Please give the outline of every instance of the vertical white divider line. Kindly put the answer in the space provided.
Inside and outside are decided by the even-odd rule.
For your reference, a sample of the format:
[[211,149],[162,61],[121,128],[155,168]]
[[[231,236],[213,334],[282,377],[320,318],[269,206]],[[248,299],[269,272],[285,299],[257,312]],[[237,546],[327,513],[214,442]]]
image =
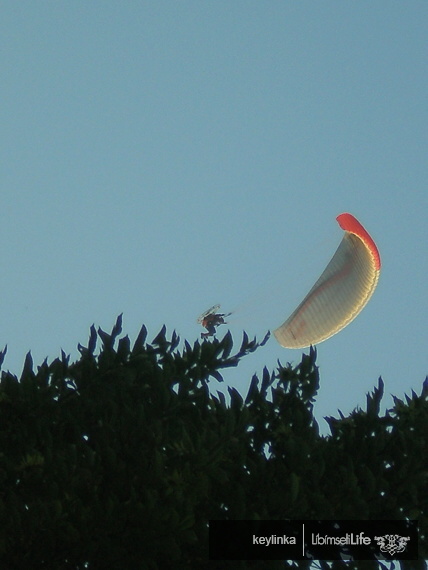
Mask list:
[[303,531],[303,542],[302,546],[303,552],[303,556],[305,556],[305,527],[304,523],[302,523]]

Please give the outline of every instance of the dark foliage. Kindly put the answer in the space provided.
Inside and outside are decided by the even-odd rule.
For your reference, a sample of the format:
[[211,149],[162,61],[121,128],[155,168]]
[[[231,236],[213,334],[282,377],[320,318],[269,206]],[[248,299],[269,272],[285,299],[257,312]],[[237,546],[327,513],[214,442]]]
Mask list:
[[[121,337],[121,316],[110,334],[92,327],[88,347],[79,346],[81,358],[72,364],[65,352],[49,365],[46,361],[34,371],[31,355],[27,355],[21,378],[2,371],[0,391],[0,568],[8,570],[67,569],[125,569],[310,568],[310,562],[209,562],[207,549],[208,519],[419,519],[421,562],[402,563],[401,568],[426,568],[428,523],[428,381],[419,396],[413,392],[404,402],[396,398],[394,408],[381,417],[379,413],[383,382],[367,398],[367,411],[357,410],[348,417],[328,418],[332,436],[321,437],[311,411],[319,382],[315,350],[310,349],[297,367],[279,365],[275,373],[264,370],[261,378],[253,377],[245,399],[233,388],[226,395],[209,387],[210,378],[221,382],[221,371],[234,365],[261,345],[245,335],[239,350],[234,353],[231,335],[178,348],[179,339],[174,332],[169,340],[164,327],[149,345],[144,326],[132,347],[128,336]],[[390,567],[370,561],[354,563],[317,563],[320,568],[378,569]],[[98,338],[102,344],[95,355]]]

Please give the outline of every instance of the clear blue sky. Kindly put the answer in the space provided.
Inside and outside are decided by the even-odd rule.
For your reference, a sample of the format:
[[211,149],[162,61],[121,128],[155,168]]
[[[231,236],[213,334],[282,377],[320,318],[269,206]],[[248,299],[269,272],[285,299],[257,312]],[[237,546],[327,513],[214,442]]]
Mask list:
[[[309,290],[343,237],[334,217],[347,210],[357,217],[378,242],[383,264],[379,286],[367,307],[349,327],[317,348],[322,383],[315,411],[322,426],[324,416],[365,404],[365,396],[382,374],[387,392],[400,396],[414,388],[418,393],[428,369],[427,346],[428,194],[427,179],[428,3],[424,1],[331,2],[285,1],[171,1],[103,2],[2,1],[0,24],[1,159],[0,165],[2,269],[0,277],[0,346],[9,345],[4,367],[20,375],[25,354],[30,349],[36,363],[59,356],[61,348],[77,358],[77,342],[85,343],[92,323],[109,331],[119,313],[124,312],[124,329],[133,339],[144,322],[152,339],[163,324],[191,342],[200,337],[196,317],[215,302],[226,311],[239,307],[228,326],[239,345],[243,329],[260,337],[280,324]],[[301,352],[282,349],[273,338],[225,379],[245,394],[252,374],[288,361],[300,362]]]

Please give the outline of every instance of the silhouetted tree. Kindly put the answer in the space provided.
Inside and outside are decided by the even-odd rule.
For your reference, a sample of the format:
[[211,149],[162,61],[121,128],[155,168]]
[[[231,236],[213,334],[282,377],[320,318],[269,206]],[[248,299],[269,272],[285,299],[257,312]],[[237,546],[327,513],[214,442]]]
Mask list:
[[[144,325],[132,348],[128,336],[120,337],[122,325],[120,316],[110,334],[92,327],[87,348],[79,345],[80,359],[72,363],[64,352],[50,364],[46,360],[34,372],[31,354],[27,355],[21,378],[2,371],[0,391],[0,568],[8,570],[64,569],[267,568],[311,568],[311,562],[216,562],[208,560],[208,520],[218,519],[419,519],[421,561],[402,563],[402,568],[426,568],[428,519],[428,381],[419,396],[415,393],[404,402],[396,398],[394,408],[379,416],[383,387],[382,379],[367,400],[367,411],[357,409],[347,417],[328,418],[331,436],[320,436],[312,410],[319,383],[315,349],[310,350],[296,367],[279,365],[274,374],[265,369],[261,378],[252,377],[246,397],[229,387],[227,396],[209,389],[210,378],[221,382],[221,371],[232,366],[261,345],[245,336],[235,354],[230,333],[220,340],[206,340],[179,348],[179,338],[174,332],[169,340],[164,327],[149,345]],[[318,563],[320,568],[390,568],[384,562]],[[96,355],[97,338],[102,342]]]

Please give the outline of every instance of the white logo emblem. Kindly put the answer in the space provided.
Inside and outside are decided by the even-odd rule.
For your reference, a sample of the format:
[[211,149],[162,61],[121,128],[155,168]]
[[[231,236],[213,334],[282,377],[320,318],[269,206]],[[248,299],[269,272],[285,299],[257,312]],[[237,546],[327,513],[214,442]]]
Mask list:
[[391,555],[402,552],[406,549],[407,543],[410,539],[410,537],[405,537],[395,534],[389,534],[379,537],[375,536],[374,538],[380,548],[381,552],[387,553]]

